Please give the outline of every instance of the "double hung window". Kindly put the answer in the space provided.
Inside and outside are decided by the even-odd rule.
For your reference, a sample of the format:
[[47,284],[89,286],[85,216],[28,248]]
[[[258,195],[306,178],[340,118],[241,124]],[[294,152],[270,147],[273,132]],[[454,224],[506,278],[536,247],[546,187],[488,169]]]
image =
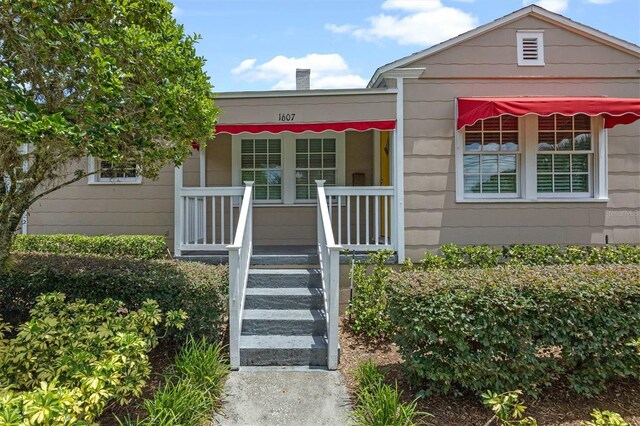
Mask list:
[[515,200],[570,200],[580,198],[606,200],[606,162],[601,160],[606,157],[606,133],[602,128],[602,119],[581,114],[570,116],[555,114],[548,116],[539,116],[531,114],[520,118],[508,115],[481,120],[458,131],[457,168],[457,197],[459,201],[478,199],[502,201]]

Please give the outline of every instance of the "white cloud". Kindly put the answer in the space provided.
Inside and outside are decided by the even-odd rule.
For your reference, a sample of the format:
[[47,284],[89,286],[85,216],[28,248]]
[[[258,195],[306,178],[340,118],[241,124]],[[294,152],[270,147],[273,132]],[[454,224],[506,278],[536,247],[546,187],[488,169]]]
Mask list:
[[[567,10],[568,6],[569,0],[537,0],[539,1],[524,0],[523,3],[525,5],[533,3],[550,11],[558,13],[561,13]],[[600,1],[596,0],[594,1]]]
[[175,5],[174,4],[171,13],[173,18],[175,19],[183,15],[183,10],[179,7]]
[[279,55],[264,63],[256,64],[256,59],[245,59],[231,72],[246,81],[255,82],[272,82],[272,90],[288,90],[295,89],[295,73],[298,68],[311,68],[311,89],[329,89],[363,87],[367,84],[366,80],[352,71],[342,56],[338,54],[323,54],[313,53],[299,58]]
[[616,0],[585,0],[589,3],[600,5],[613,3]]
[[[324,27],[333,32],[350,33],[357,38],[368,41],[391,39],[402,45],[407,45],[411,44],[425,46],[432,45],[451,38],[474,28],[478,25],[477,19],[472,15],[457,8],[444,6],[440,0],[385,0],[380,7],[386,12],[368,18],[369,25],[365,27],[356,27],[352,25],[342,25],[328,24]],[[339,29],[344,31],[334,31]]]
[[257,60],[258,59],[252,58],[248,59],[246,59],[242,61],[239,65],[231,70],[232,74],[241,74],[246,71],[250,70],[255,64]]
[[325,29],[331,32],[339,34],[348,33],[354,30],[355,26],[347,24],[343,25],[338,25],[329,23],[325,25]]

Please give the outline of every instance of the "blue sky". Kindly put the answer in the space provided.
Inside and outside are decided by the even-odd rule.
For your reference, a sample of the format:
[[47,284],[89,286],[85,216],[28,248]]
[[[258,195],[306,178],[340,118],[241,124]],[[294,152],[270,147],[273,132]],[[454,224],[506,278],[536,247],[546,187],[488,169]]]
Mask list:
[[188,33],[197,33],[203,36],[197,51],[207,59],[206,69],[217,92],[280,89],[294,89],[295,68],[312,68],[312,88],[335,88],[364,87],[377,67],[425,48],[500,17],[531,3],[535,3],[577,21],[636,44],[640,44],[640,0],[267,0],[174,0],[174,15]]

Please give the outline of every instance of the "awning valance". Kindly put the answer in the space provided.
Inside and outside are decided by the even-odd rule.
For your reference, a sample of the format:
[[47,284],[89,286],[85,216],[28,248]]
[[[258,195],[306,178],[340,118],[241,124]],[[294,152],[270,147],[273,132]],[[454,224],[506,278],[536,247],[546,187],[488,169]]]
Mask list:
[[216,126],[216,133],[220,134],[224,133],[233,135],[243,133],[247,133],[256,134],[264,132],[275,134],[285,132],[298,133],[309,132],[320,133],[326,131],[344,132],[345,131],[357,131],[378,130],[383,131],[394,130],[396,126],[396,120],[379,120],[377,121],[362,121],[340,122],[295,123],[248,124],[221,124]]
[[558,114],[569,116],[584,114],[591,116],[604,116],[604,128],[611,128],[618,124],[629,124],[640,119],[640,99],[634,98],[580,97],[502,97],[498,98],[457,98],[457,105],[458,116],[457,123],[458,130],[467,125],[471,125],[479,120],[504,115],[522,116],[532,114],[543,116]]

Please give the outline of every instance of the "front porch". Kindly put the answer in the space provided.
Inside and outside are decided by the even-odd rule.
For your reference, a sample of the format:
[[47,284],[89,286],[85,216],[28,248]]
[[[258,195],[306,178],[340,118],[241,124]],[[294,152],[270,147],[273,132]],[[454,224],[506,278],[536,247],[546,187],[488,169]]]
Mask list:
[[[338,323],[340,304],[340,263],[350,263],[353,258],[366,259],[367,252],[384,249],[397,252],[399,248],[398,195],[392,160],[393,133],[371,130],[357,139],[343,134],[343,142],[359,140],[358,155],[344,155],[353,150],[343,145],[345,154],[340,153],[340,137],[333,133],[299,137],[284,137],[276,145],[274,136],[257,139],[232,138],[227,147],[238,152],[231,163],[240,167],[227,169],[233,183],[250,172],[255,181],[245,181],[242,185],[208,186],[208,174],[219,180],[221,172],[207,167],[207,162],[216,158],[206,152],[216,149],[216,145],[198,152],[198,171],[177,169],[175,175],[175,228],[174,255],[183,259],[229,264],[230,357],[233,368],[249,365],[318,365],[331,369],[338,368]],[[330,149],[335,142],[337,148],[329,153],[285,152],[299,146],[302,138],[310,151],[329,139]],[[359,163],[365,171],[354,171],[348,179],[344,170],[354,170]],[[385,182],[384,186],[363,186],[367,181]],[[328,178],[308,182],[313,174]],[[276,159],[270,158],[271,145],[276,147]],[[321,154],[330,166],[316,161]],[[184,185],[193,181],[198,176],[198,186]]]

